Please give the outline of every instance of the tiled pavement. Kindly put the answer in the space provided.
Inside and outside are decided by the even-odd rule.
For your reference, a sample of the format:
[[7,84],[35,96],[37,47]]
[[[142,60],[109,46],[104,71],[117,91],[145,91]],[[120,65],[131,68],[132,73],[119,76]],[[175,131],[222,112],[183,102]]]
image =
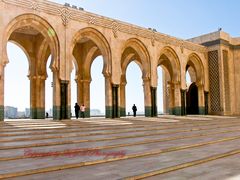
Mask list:
[[198,179],[227,179],[231,180],[240,179],[240,117],[212,116],[191,116],[181,117],[164,115],[157,118],[146,118],[142,117],[114,119],[105,119],[101,118],[57,121],[47,120],[9,120],[4,122],[0,122],[0,179],[61,179],[78,180],[109,179],[169,179],[173,180]]

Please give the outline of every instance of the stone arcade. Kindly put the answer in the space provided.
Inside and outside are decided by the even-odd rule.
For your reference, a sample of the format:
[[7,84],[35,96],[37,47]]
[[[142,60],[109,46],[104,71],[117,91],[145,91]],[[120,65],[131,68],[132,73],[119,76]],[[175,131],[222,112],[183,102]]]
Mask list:
[[[112,118],[126,116],[125,104],[126,69],[131,61],[135,61],[141,69],[142,74],[145,110],[145,116],[157,116],[157,67],[162,66],[164,70],[164,104],[165,112],[177,115],[183,115],[187,113],[200,114],[218,114],[227,115],[240,114],[240,97],[236,95],[240,85],[239,75],[240,69],[239,63],[240,59],[240,38],[232,38],[227,34],[220,31],[185,41],[155,31],[151,29],[147,29],[87,12],[82,9],[77,9],[43,0],[0,0],[0,120],[4,120],[4,70],[8,63],[7,46],[8,41],[16,43],[27,55],[29,63],[30,96],[31,118],[36,119],[44,118],[45,112],[45,81],[47,77],[46,68],[47,59],[51,54],[51,68],[53,75],[53,109],[54,119],[70,119],[71,99],[71,89],[70,76],[74,65],[76,69],[76,76],[78,104],[84,103],[87,109],[87,116],[90,116],[90,101],[91,65],[95,58],[101,55],[104,61],[103,74],[105,78],[105,94],[106,118]],[[193,83],[187,91],[186,80],[186,74],[188,70]],[[189,106],[194,107],[189,110]]]

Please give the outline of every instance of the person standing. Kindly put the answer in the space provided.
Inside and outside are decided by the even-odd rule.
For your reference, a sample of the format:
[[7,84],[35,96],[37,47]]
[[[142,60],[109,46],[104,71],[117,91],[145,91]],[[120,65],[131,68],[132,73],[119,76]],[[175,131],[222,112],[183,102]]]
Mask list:
[[78,103],[75,103],[75,107],[74,105],[76,119],[78,119],[79,115],[80,105],[79,107]]
[[136,117],[137,108],[135,104],[132,106],[133,114],[133,116]]
[[84,104],[82,104],[80,108],[81,113],[81,117],[84,118],[85,118],[85,109],[86,109]]

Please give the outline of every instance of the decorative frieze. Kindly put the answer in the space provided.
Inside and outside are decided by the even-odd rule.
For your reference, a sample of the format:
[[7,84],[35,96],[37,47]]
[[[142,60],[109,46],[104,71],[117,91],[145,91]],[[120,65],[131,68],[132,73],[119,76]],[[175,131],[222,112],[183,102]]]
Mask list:
[[116,39],[118,37],[119,25],[116,21],[113,21],[111,25],[113,34]]
[[61,16],[63,23],[64,26],[68,26],[67,25],[71,17],[71,11],[68,10],[68,8],[61,8],[63,9],[59,9],[59,12]]
[[1,0],[5,3],[14,5],[26,8],[40,11],[58,16],[61,16],[64,25],[66,26],[70,20],[73,20],[87,23],[92,24],[106,28],[112,29],[114,37],[117,38],[118,36],[118,32],[121,32],[138,36],[151,40],[151,43],[154,47],[156,41],[169,45],[181,47],[182,53],[184,48],[202,53],[206,52],[206,48],[203,46],[169,36],[158,32],[154,32],[154,36],[150,30],[137,26],[123,22],[115,20],[105,17],[94,14],[89,12],[77,10],[72,8],[66,7],[62,5],[54,3],[48,1],[32,0]]
[[39,5],[38,2],[32,2],[31,4],[31,8],[34,10],[38,10]]

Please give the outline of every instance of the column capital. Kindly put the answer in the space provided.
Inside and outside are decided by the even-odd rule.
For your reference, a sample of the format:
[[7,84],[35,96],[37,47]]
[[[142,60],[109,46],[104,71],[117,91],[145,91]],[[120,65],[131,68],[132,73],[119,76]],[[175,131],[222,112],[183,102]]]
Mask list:
[[105,78],[110,79],[111,78],[111,74],[108,72],[104,72],[102,73]]
[[203,86],[204,86],[202,82],[198,81],[197,83],[196,81],[196,86],[199,88],[203,88]]
[[157,87],[151,86],[151,89],[157,89]]
[[92,80],[90,79],[78,79],[78,78],[74,80],[78,83],[91,83]]
[[28,75],[29,80],[46,80],[47,78],[47,76],[45,75]]
[[80,82],[85,83],[91,83],[92,80],[90,79],[83,79],[85,80],[80,80]]
[[126,86],[127,82],[122,82],[121,81],[120,86]]
[[119,86],[119,84],[112,84],[112,87],[118,88]]
[[172,89],[179,88],[181,87],[181,82],[179,81],[167,81],[167,86],[171,86]]
[[150,77],[146,76],[142,78],[144,83],[146,82],[150,82]]

